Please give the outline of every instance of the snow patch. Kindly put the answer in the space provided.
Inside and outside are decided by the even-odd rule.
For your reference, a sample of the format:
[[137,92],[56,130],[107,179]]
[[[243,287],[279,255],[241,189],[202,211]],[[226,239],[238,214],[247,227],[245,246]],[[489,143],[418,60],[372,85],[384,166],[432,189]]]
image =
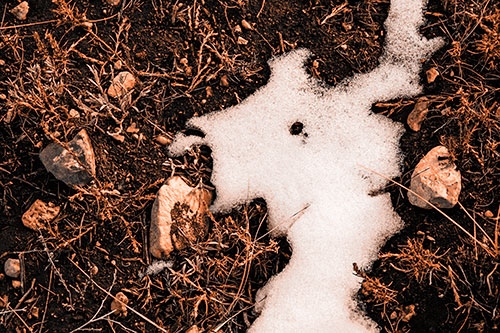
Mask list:
[[307,74],[303,64],[310,54],[304,48],[270,60],[271,76],[268,84],[236,106],[189,120],[187,126],[204,132],[204,138],[178,134],[169,148],[170,154],[179,155],[192,145],[207,145],[212,149],[213,165],[212,183],[216,186],[217,197],[211,209],[215,211],[227,211],[235,206],[256,198],[264,198],[269,208],[269,227],[275,235],[285,234],[293,250],[291,260],[282,272],[272,278],[258,294],[256,306],[262,313],[250,328],[250,332],[360,332],[377,330],[376,324],[356,311],[356,302],[353,298],[362,280],[353,274],[353,262],[363,268],[371,264],[384,241],[401,228],[402,222],[393,209],[389,195],[369,196],[370,191],[385,185],[386,180],[367,171],[362,166],[375,170],[389,177],[399,176],[400,155],[398,143],[404,127],[381,115],[374,114],[369,110],[374,102],[420,94],[419,77],[422,59],[428,56],[443,43],[439,39],[428,40],[418,35],[418,28],[423,22],[422,12],[424,4],[423,0],[392,0],[389,15],[386,21],[386,45],[378,67],[371,72],[356,75],[333,88],[325,88]]

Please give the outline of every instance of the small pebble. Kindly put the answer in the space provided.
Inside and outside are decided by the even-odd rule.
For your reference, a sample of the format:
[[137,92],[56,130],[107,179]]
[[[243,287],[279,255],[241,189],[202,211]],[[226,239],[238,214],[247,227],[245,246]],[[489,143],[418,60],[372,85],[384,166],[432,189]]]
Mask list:
[[493,218],[494,216],[494,214],[489,210],[487,210],[484,214],[485,217],[488,218]]
[[194,325],[190,327],[186,332],[187,333],[199,333],[200,331],[197,325]]
[[5,64],[5,60],[1,59],[0,60],[0,66],[4,66]]
[[227,75],[223,75],[220,80],[220,84],[224,87],[229,87],[229,83]]
[[6,100],[7,98],[7,96],[6,95],[2,93],[1,95],[0,93],[0,100]]
[[18,19],[21,20],[25,20],[29,11],[29,5],[27,1],[24,1],[9,11]]
[[116,75],[108,89],[108,95],[115,98],[124,95],[128,92],[133,89],[136,84],[136,80],[133,74],[127,71],[123,71]]
[[241,29],[240,25],[236,25],[234,28],[234,32],[238,34],[242,33],[242,27]]
[[115,70],[121,70],[123,66],[123,62],[121,60],[117,60],[114,64],[114,66],[113,64]]
[[123,0],[106,0],[107,3],[112,6],[118,6],[121,2]]
[[156,142],[162,145],[166,145],[170,144],[172,140],[167,137],[162,135],[158,135],[155,139]]
[[20,288],[21,286],[21,282],[18,280],[12,280],[12,287],[16,289]]
[[126,130],[127,133],[138,133],[140,130],[136,127],[136,123],[134,122],[131,123],[131,124]]
[[248,40],[247,40],[244,38],[240,36],[239,38],[238,36],[237,43],[240,45],[246,45],[248,44]]
[[8,302],[8,295],[3,295],[5,296],[0,296],[0,308],[3,308],[7,306]]
[[79,118],[80,116],[80,115],[78,111],[74,109],[70,109],[69,112],[69,116],[72,118]]
[[249,30],[253,30],[254,29],[252,25],[247,21],[243,19],[241,22],[241,26],[245,29]]
[[426,71],[427,82],[429,83],[429,84],[434,82],[436,78],[440,75],[436,68],[432,68]]
[[18,278],[20,274],[20,263],[19,259],[16,259],[10,258],[8,259],[7,259],[4,265],[4,270],[6,275],[12,278]]
[[127,309],[126,305],[127,305],[129,301],[127,296],[122,292],[118,292],[113,300],[111,304],[111,311],[112,311],[119,316],[123,316],[126,317],[128,312]]

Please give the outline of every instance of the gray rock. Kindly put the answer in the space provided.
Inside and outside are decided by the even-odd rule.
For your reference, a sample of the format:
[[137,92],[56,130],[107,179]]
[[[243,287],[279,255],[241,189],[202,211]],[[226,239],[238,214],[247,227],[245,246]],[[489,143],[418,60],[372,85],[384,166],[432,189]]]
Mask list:
[[18,278],[20,275],[20,263],[19,259],[16,259],[8,258],[4,264],[4,270],[6,275],[12,278]]
[[40,158],[46,169],[54,175],[59,180],[64,182],[68,185],[83,185],[88,183],[94,178],[96,170],[95,157],[89,137],[85,130],[81,130],[68,144],[69,151],[57,143],[53,143],[44,148],[40,154]]
[[417,165],[412,175],[410,189],[420,195],[425,201],[408,191],[408,199],[411,204],[426,209],[432,209],[425,199],[439,208],[451,208],[456,205],[461,189],[461,176],[454,163],[450,160],[450,156],[446,147],[442,146],[437,146],[427,153],[421,161]]

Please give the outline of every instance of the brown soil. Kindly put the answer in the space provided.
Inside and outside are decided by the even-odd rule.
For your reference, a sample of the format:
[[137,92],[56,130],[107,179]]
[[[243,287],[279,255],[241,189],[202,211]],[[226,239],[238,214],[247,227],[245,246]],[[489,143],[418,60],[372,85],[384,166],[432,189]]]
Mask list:
[[[291,254],[286,240],[273,240],[265,235],[266,204],[258,200],[227,215],[211,217],[208,239],[173,255],[171,268],[155,276],[141,276],[152,260],[147,251],[149,216],[156,192],[167,177],[178,174],[195,184],[202,180],[209,185],[211,162],[209,149],[196,149],[181,158],[169,159],[163,147],[153,139],[160,134],[171,138],[190,117],[234,105],[265,84],[269,76],[268,59],[297,47],[307,47],[314,55],[307,64],[311,73],[331,85],[354,73],[374,69],[383,46],[383,26],[390,1],[296,0],[200,0],[188,2],[149,0],[124,1],[115,8],[102,1],[31,0],[27,21],[18,21],[7,11],[19,2],[8,0],[1,5],[0,48],[0,95],[0,149],[0,265],[8,258],[20,258],[23,265],[21,289],[12,288],[11,279],[0,274],[0,297],[8,296],[8,305],[0,305],[0,331],[70,331],[82,326],[103,331],[155,331],[159,325],[169,332],[183,332],[195,324],[204,331],[243,332],[257,315],[252,310],[255,292],[284,267]],[[500,274],[498,244],[500,153],[499,65],[500,57],[500,5],[494,1],[432,0],[426,13],[428,22],[421,32],[428,37],[442,36],[448,43],[424,64],[424,71],[434,67],[442,74],[430,85],[421,74],[431,110],[419,133],[407,129],[400,143],[405,157],[400,183],[408,186],[412,170],[426,152],[440,143],[448,147],[462,173],[463,187],[459,205],[445,213],[476,237],[476,242],[439,213],[410,206],[401,187],[389,186],[395,208],[405,222],[405,228],[387,242],[370,272],[352,271],[366,278],[359,293],[360,305],[385,331],[493,331],[499,326]],[[67,142],[83,127],[89,132],[97,156],[97,176],[91,185],[73,189],[63,184],[46,171],[37,156],[50,142]],[[37,233],[22,226],[21,216],[36,199],[53,202],[63,208],[49,230]],[[130,99],[116,100],[104,98],[110,80],[120,71],[113,66],[119,61],[140,80]],[[415,102],[413,98],[375,104],[372,109],[404,123]],[[128,296],[130,306],[145,317],[129,311],[127,316],[108,315],[112,298],[120,290]],[[109,134],[120,130],[125,139],[120,143]],[[251,30],[242,27],[242,19],[255,25]],[[125,131],[134,122],[140,133]],[[70,109],[78,110],[80,118],[69,117]]]

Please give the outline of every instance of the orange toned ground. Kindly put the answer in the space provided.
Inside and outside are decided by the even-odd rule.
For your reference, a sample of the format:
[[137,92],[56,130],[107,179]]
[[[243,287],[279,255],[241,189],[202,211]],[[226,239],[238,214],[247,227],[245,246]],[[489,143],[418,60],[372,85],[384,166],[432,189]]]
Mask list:
[[[122,1],[116,8],[101,1],[32,0],[26,21],[19,21],[8,11],[19,3],[9,0],[1,3],[0,53],[0,265],[10,258],[21,259],[21,288],[13,288],[11,277],[0,277],[0,331],[70,331],[82,326],[107,331],[152,331],[156,329],[146,318],[170,332],[184,332],[195,324],[203,331],[242,332],[256,316],[252,309],[256,291],[285,265],[291,253],[285,240],[273,240],[265,236],[266,205],[260,201],[211,219],[208,239],[172,255],[173,266],[163,275],[140,277],[152,260],[147,248],[150,211],[158,188],[173,172],[193,184],[210,178],[210,152],[206,149],[195,150],[181,158],[168,160],[164,144],[190,117],[234,105],[265,84],[269,76],[267,59],[297,47],[308,47],[315,55],[308,63],[309,72],[331,85],[355,73],[375,68],[384,38],[382,25],[390,1],[324,1],[236,0],[174,2],[155,0]],[[461,172],[463,185],[460,204],[446,213],[475,237],[477,242],[436,211],[419,210],[408,203],[405,191],[396,186],[389,187],[394,205],[407,227],[387,243],[371,272],[352,271],[366,278],[359,295],[360,305],[385,331],[492,331],[500,322],[498,307],[500,271],[498,264],[500,149],[499,73],[500,51],[500,6],[494,1],[431,0],[426,16],[429,24],[421,29],[426,37],[442,36],[448,44],[424,64],[424,71],[435,69],[440,75],[431,83],[421,74],[430,109],[418,133],[408,128],[400,143],[405,155],[401,183],[408,186],[412,170],[425,153],[440,143],[448,148]],[[51,142],[68,142],[81,128],[87,129],[96,153],[97,171],[92,185],[69,188],[46,172],[37,154]],[[37,199],[62,207],[51,227],[38,233],[24,227],[20,218]],[[129,99],[113,99],[106,94],[112,78],[124,69],[134,74],[138,81]],[[418,99],[404,99],[375,104],[373,109],[403,123]],[[114,295],[121,291],[128,297],[128,305],[145,317],[128,310],[127,316],[109,315],[112,300],[100,287]]]

